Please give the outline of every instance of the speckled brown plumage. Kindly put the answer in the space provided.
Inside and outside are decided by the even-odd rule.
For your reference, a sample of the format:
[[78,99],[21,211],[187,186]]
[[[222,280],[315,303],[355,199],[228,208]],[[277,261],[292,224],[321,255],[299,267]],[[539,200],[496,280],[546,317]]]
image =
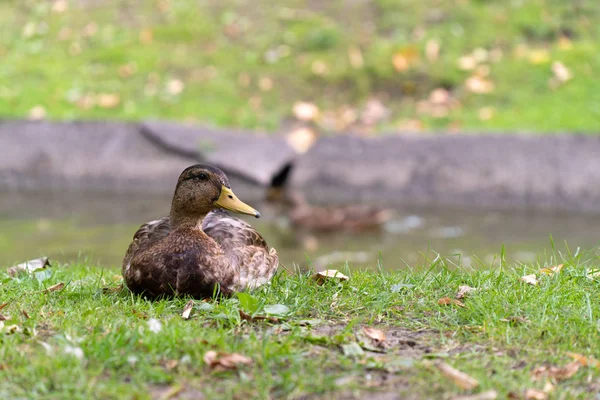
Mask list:
[[151,298],[173,295],[188,295],[198,298],[210,297],[219,290],[224,296],[246,289],[253,289],[270,281],[278,266],[278,257],[275,249],[269,249],[261,235],[243,220],[230,216],[218,203],[226,190],[226,205],[245,213],[255,211],[235,198],[224,173],[215,167],[195,165],[182,172],[177,184],[169,216],[143,225],[136,232],[123,261],[123,274],[126,284],[131,291]]

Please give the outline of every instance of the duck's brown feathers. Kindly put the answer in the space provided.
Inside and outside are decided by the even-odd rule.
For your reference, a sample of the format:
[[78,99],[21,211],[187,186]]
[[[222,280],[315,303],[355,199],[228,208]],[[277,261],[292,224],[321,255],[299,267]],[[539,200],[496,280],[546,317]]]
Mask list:
[[123,274],[128,287],[134,292],[153,298],[163,295],[184,294],[198,298],[211,297],[217,290],[226,296],[238,291],[257,287],[269,281],[276,271],[278,264],[278,257],[274,249],[269,249],[261,235],[243,220],[231,216],[223,210],[216,210],[207,214],[202,222],[201,229],[195,226],[180,226],[173,231],[169,216],[143,225],[136,233],[123,261]]

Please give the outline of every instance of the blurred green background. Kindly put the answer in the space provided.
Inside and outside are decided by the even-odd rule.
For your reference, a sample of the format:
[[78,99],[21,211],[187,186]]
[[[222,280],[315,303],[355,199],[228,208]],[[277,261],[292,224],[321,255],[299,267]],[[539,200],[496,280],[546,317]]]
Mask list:
[[327,0],[230,0],[3,0],[0,5],[0,116],[12,118],[53,119],[127,119],[161,118],[274,131],[297,119],[308,120],[322,131],[357,131],[369,134],[385,131],[414,130],[482,131],[521,130],[544,132],[569,131],[597,132],[600,119],[600,51],[600,5],[597,0]]

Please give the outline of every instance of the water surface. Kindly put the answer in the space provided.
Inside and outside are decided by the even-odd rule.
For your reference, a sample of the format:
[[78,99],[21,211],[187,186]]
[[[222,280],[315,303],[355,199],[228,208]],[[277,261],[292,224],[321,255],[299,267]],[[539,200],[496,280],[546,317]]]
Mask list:
[[[427,258],[432,259],[438,254],[449,257],[455,262],[476,267],[497,261],[503,248],[507,260],[526,262],[547,261],[554,252],[575,252],[578,247],[585,251],[594,251],[600,239],[600,216],[595,215],[516,211],[485,211],[470,209],[451,209],[408,207],[397,209],[394,218],[385,225],[381,231],[357,234],[338,232],[324,234],[296,231],[291,228],[284,208],[266,204],[252,204],[264,214],[260,220],[249,220],[263,235],[270,245],[277,248],[283,264],[290,267],[294,264],[304,267],[311,264],[318,268],[345,266],[346,260],[352,268],[377,267],[396,269],[423,264]],[[168,212],[170,199],[169,195],[130,195],[67,193],[16,193],[0,194],[0,266],[10,266],[17,262],[45,255],[59,262],[86,261],[95,265],[108,266],[120,265],[122,257],[135,231],[142,223],[163,216]]]

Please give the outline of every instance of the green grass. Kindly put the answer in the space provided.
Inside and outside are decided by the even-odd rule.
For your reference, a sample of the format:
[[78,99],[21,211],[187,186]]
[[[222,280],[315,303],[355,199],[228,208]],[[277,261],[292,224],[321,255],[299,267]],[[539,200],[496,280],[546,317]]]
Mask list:
[[[293,103],[300,100],[318,103],[322,117],[316,122],[322,130],[357,129],[372,131],[392,130],[415,125],[426,129],[570,131],[597,132],[600,119],[600,84],[596,78],[600,69],[600,7],[595,0],[556,0],[496,1],[380,0],[309,2],[299,0],[271,1],[120,0],[112,1],[71,0],[66,11],[53,11],[52,2],[44,0],[7,0],[0,2],[0,115],[4,117],[27,117],[35,106],[42,106],[49,119],[104,118],[133,120],[156,118],[199,121],[219,125],[275,130],[290,116]],[[482,48],[489,54],[481,61],[496,89],[488,94],[475,94],[465,89],[465,81],[475,72],[458,69],[458,59]],[[418,112],[418,104],[437,88],[448,89],[455,105],[444,115],[435,116]],[[369,98],[379,99],[391,113],[368,127],[359,119]],[[574,78],[554,89],[549,86],[554,61],[563,62]],[[398,54],[409,59],[409,69],[397,72],[391,62]],[[437,59],[427,58],[426,45],[436,42],[441,46]],[[99,95],[118,95],[119,103],[98,105]]]
[[[539,274],[540,265],[519,265],[466,272],[441,258],[419,271],[381,272],[347,272],[351,279],[343,283],[329,281],[320,287],[306,274],[278,274],[271,286],[230,299],[196,301],[189,321],[180,316],[188,298],[152,302],[132,296],[127,290],[117,290],[120,278],[117,270],[104,270],[78,265],[62,265],[31,275],[13,277],[0,273],[0,304],[9,303],[0,313],[8,317],[0,334],[0,398],[74,398],[199,398],[201,392],[206,398],[332,398],[358,398],[374,393],[394,393],[407,398],[443,398],[464,393],[432,365],[439,359],[479,380],[480,384],[474,391],[497,390],[500,399],[512,394],[520,398],[527,388],[544,388],[546,380],[532,381],[532,369],[546,365],[564,366],[571,361],[568,351],[599,358],[600,282],[586,276],[597,263],[597,257],[589,259],[579,255],[566,260],[564,269],[554,277]],[[551,398],[588,398],[600,390],[599,370],[582,366],[573,377],[556,383]],[[343,346],[364,341],[359,332],[367,325],[387,332],[387,352],[344,355]],[[210,350],[241,354],[251,358],[253,363],[236,371],[211,371],[202,358]],[[465,307],[437,305],[440,297],[454,297],[460,284],[477,288],[464,300]],[[279,323],[241,320],[239,310],[254,315],[265,315],[268,310],[279,315]],[[520,281],[521,275],[537,273],[541,284],[532,287]],[[64,289],[45,294],[44,289],[60,282],[66,283]],[[154,333],[149,326],[159,320],[162,329]]]

